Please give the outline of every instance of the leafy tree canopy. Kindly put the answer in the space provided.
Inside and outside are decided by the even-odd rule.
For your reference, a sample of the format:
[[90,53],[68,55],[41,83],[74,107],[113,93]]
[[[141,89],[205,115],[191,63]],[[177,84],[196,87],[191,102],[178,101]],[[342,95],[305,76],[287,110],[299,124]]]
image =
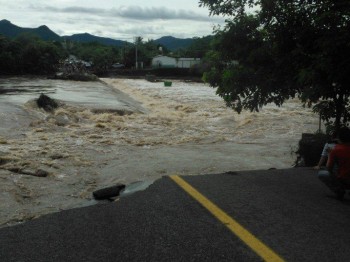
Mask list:
[[204,77],[213,87],[218,87],[217,93],[224,98],[228,106],[239,112],[244,109],[258,111],[263,106],[269,103],[280,105],[287,99],[298,96],[305,105],[312,106],[315,112],[319,112],[322,118],[329,125],[335,125],[336,128],[348,124],[350,116],[349,112],[350,50],[350,0],[233,0],[229,1],[219,0],[200,0],[200,6],[207,6],[213,15],[220,14],[227,16],[226,26],[216,31],[215,49],[207,54],[213,65]]
[[0,36],[0,74],[46,74],[55,72],[59,63],[59,60],[64,57],[64,53],[58,42],[49,42],[41,40],[37,36],[25,33],[14,39],[10,39]]
[[193,38],[193,42],[186,48],[182,48],[172,53],[177,57],[184,57],[203,58],[206,54],[206,53],[212,49],[211,43],[214,37],[215,36],[208,35],[210,36],[205,36],[200,38],[198,37]]

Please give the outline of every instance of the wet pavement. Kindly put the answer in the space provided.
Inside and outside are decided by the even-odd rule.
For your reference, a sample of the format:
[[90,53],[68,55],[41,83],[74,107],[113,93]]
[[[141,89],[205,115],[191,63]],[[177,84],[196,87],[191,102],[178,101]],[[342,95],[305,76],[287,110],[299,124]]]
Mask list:
[[19,77],[17,78],[0,79],[0,103],[8,102],[8,104],[23,105],[29,100],[38,98],[41,93],[45,94],[54,99],[60,100],[69,103],[95,109],[121,109],[132,112],[143,112],[145,109],[136,101],[122,92],[111,87],[100,81],[87,82],[60,80],[53,80],[37,78],[23,78]]
[[29,111],[22,107],[29,101],[38,98],[41,94],[45,94],[54,99],[73,105],[95,110],[125,113],[139,112],[143,113],[147,111],[136,101],[124,93],[107,85],[101,81],[91,82],[83,82],[60,80],[53,80],[37,78],[14,77],[12,78],[0,78],[0,135],[6,135],[13,130],[17,136],[20,129],[27,126],[33,121],[41,117],[37,112]]
[[230,231],[228,224],[224,224],[217,219],[213,213],[191,196],[180,186],[168,177],[163,177],[145,189],[120,198],[118,201],[65,211],[45,216],[20,225],[0,229],[0,260],[5,262],[10,261],[197,261],[261,261],[264,252],[260,253],[261,245],[251,245],[257,241],[267,247],[282,261],[346,261],[350,255],[350,231],[347,226],[350,218],[350,197],[346,196],[344,202],[337,201],[323,184],[317,180],[314,170],[306,168],[285,169],[235,172],[197,176],[181,176],[183,180],[200,193],[211,203],[215,205],[253,236],[245,240],[240,232],[235,234]]

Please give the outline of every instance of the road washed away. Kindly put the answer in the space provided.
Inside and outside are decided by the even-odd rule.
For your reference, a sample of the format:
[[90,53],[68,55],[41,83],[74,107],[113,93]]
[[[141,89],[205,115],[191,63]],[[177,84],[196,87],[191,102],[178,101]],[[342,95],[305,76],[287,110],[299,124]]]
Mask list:
[[[95,190],[120,183],[128,185],[138,181],[144,181],[148,184],[164,175],[193,175],[233,171],[291,167],[295,159],[294,152],[302,132],[314,132],[318,126],[318,117],[308,109],[303,108],[297,99],[288,101],[280,108],[270,104],[258,113],[245,112],[239,115],[225,106],[221,98],[216,95],[214,89],[205,84],[174,81],[171,87],[165,87],[162,82],[149,82],[142,80],[103,78],[101,82],[78,82],[42,79],[12,78],[0,80],[0,90],[11,90],[0,94],[0,178],[1,182],[0,225],[5,226],[32,219],[41,215],[62,210],[89,205],[96,203],[91,194]],[[41,92],[61,102],[62,106],[51,113],[38,108],[34,100]],[[17,89],[31,90],[28,92],[13,92]]]

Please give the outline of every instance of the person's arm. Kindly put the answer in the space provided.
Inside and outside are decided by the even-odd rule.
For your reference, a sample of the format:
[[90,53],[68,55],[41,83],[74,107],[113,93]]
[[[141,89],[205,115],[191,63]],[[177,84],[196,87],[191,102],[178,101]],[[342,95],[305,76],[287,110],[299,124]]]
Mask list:
[[332,173],[334,165],[334,151],[332,150],[329,155],[328,160],[326,166],[327,170],[331,173]]
[[329,146],[328,148],[328,144],[327,142],[324,146],[323,150],[321,154],[321,157],[317,166],[314,167],[314,169],[319,170],[321,167],[325,162],[327,158],[328,152]]
[[321,167],[326,161],[327,157],[325,156],[321,156],[321,157],[317,166],[314,167],[314,169],[318,169],[317,170],[321,168]]

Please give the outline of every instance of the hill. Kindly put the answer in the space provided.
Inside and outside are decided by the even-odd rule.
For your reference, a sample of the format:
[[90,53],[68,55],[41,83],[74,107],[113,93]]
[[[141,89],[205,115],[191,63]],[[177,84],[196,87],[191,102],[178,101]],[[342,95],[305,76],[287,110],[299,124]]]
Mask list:
[[37,36],[44,40],[60,40],[60,36],[55,33],[48,28],[48,27],[44,25],[37,28],[25,28],[19,27],[11,23],[10,21],[6,20],[1,20],[0,23],[0,34],[1,34],[7,37],[13,38],[23,33],[29,33]]
[[[43,25],[37,28],[25,28],[17,26],[13,24],[9,21],[4,19],[0,21],[0,35],[4,35],[6,37],[13,38],[23,33],[30,33],[36,35],[44,40],[57,40],[68,39],[72,41],[85,43],[92,42],[97,42],[106,45],[120,47],[132,44],[126,41],[118,40],[109,38],[96,36],[86,33],[76,34],[69,36],[60,36],[51,30],[45,25]],[[153,41],[156,43],[164,46],[171,51],[175,51],[179,49],[189,47],[194,40],[189,38],[185,39],[176,38],[171,36],[165,36]]]
[[72,41],[79,42],[83,43],[96,42],[106,45],[110,46],[114,46],[121,47],[126,45],[130,45],[130,43],[125,41],[117,40],[109,38],[95,36],[87,33],[83,33],[81,34],[75,34],[71,36],[66,36],[62,37]]
[[170,36],[164,36],[166,37],[162,37],[154,41],[156,42],[156,43],[164,46],[170,50],[174,51],[182,48],[186,48],[190,46],[193,42],[193,39],[187,38],[188,39],[183,39],[177,38]]

